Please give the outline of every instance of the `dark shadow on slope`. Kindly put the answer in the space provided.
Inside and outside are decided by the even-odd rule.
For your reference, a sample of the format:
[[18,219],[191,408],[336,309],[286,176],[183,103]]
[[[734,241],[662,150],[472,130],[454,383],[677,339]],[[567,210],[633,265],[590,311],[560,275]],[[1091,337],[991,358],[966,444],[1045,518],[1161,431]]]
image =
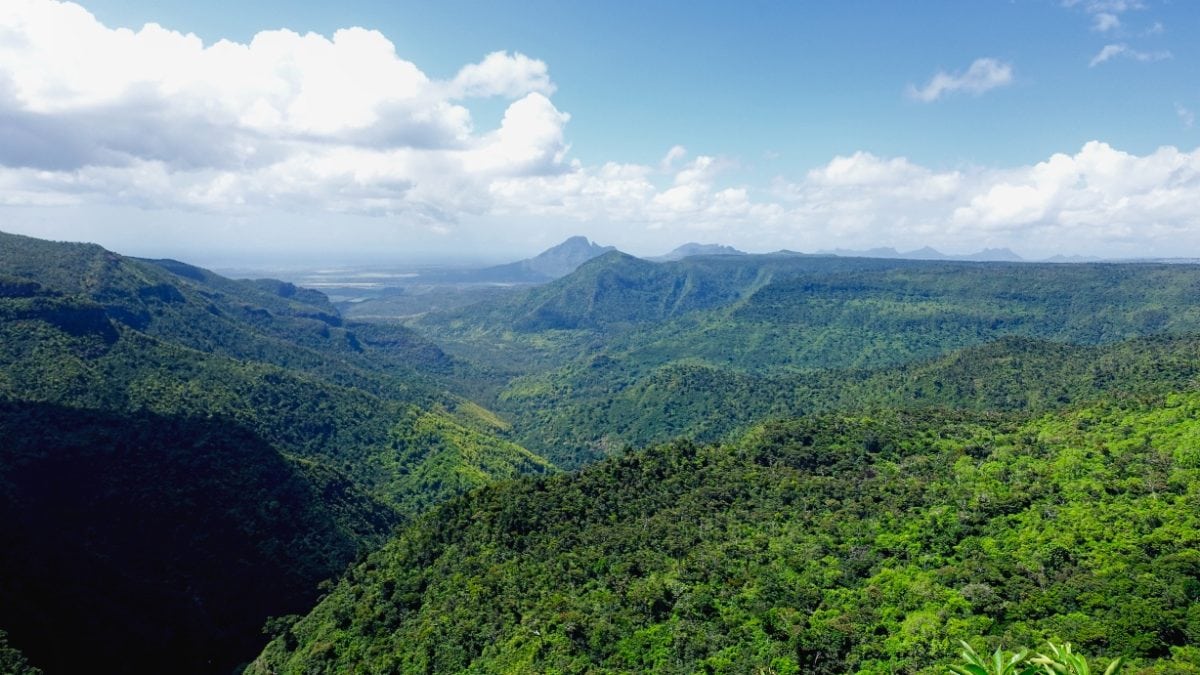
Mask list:
[[317,583],[337,574],[389,532],[396,521],[393,513],[362,493],[340,474],[314,463],[287,458],[253,434],[226,421],[80,410],[40,403],[0,402],[0,622],[13,644],[46,673],[226,673],[259,650],[266,639],[260,628],[268,617],[305,611],[317,597]]

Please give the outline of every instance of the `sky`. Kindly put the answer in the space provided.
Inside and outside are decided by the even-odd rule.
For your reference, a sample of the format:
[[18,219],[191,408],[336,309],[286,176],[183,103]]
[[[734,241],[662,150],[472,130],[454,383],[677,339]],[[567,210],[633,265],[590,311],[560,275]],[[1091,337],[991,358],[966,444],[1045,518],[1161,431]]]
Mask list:
[[94,241],[119,252],[213,264],[300,261],[308,263],[455,259],[502,260],[529,255],[577,233],[636,254],[657,254],[689,241],[724,243],[750,251],[931,246],[952,254],[1005,246],[1030,259],[1065,254],[1123,257],[1200,255],[1200,6],[1191,0],[996,0],[921,2],[490,1],[178,2],[171,0],[3,0],[0,4],[0,230],[54,239]]

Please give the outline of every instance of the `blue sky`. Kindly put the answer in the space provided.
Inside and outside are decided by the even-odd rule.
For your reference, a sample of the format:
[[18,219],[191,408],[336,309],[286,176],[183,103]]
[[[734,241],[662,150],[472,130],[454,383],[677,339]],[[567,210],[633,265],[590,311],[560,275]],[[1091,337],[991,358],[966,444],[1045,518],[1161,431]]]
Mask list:
[[[337,182],[335,198],[288,200],[267,178],[224,171],[222,181],[244,181],[237,208],[171,197],[171,190],[196,192],[199,174],[164,169],[156,179],[173,184],[156,193],[127,199],[78,194],[96,163],[74,162],[63,181],[8,181],[8,229],[62,237],[75,232],[110,245],[201,255],[375,254],[380,242],[424,256],[463,250],[465,240],[496,256],[528,252],[575,232],[646,254],[690,240],[721,241],[752,250],[929,245],[955,251],[1005,245],[1032,257],[1057,253],[1200,256],[1197,190],[1200,95],[1200,9],[1193,2],[1142,0],[1032,0],[1005,2],[635,2],[337,2],[153,2],[94,0],[81,3],[104,30],[156,22],[169,31],[197,34],[206,48],[221,39],[247,45],[261,32],[283,28],[332,38],[338,29],[357,25],[381,33],[400,58],[434,81],[446,82],[495,51],[541,63],[541,78],[498,93],[448,95],[447,101],[470,112],[470,137],[457,143],[485,143],[512,105],[532,95],[552,106],[534,115],[550,126],[532,132],[541,160],[430,179],[415,169],[362,178],[365,208]],[[19,87],[10,109],[54,116],[97,100],[40,101]],[[405,185],[404,195],[381,196],[378,184]],[[36,15],[55,3],[15,0]],[[133,83],[151,89],[162,85],[149,74]],[[120,147],[139,162],[166,162]],[[71,199],[31,198],[58,189]],[[0,157],[12,169],[30,168],[17,159]],[[152,40],[144,42],[144,57],[154,59]],[[385,76],[362,86],[389,87]],[[940,73],[944,88],[927,88]]]
[[[1052,0],[944,2],[520,2],[139,2],[102,0],[83,3],[109,25],[137,26],[153,21],[212,40],[226,38],[246,42],[259,30],[282,27],[328,34],[347,25],[379,29],[396,44],[397,52],[433,76],[450,77],[462,66],[496,50],[518,51],[546,62],[558,87],[554,102],[570,113],[573,153],[589,164],[609,160],[652,162],[675,144],[756,164],[768,151],[781,154],[780,168],[807,169],[836,155],[865,149],[880,155],[902,155],[930,166],[953,166],[962,162],[1003,163],[1036,162],[1057,151],[1072,151],[1097,138],[1139,155],[1165,144],[1196,145],[1198,132],[1181,124],[1174,105],[1200,109],[1200,8],[1191,2],[1157,3],[1120,13],[1121,27],[1100,33],[1082,2],[1072,9]],[[984,97],[964,96],[925,106],[905,97],[906,85],[925,82],[936,70],[960,70],[984,55],[1013,64],[1014,84]],[[1106,44],[1127,43],[1144,52],[1169,51],[1173,57],[1151,66],[1128,60],[1090,69],[1087,64]],[[481,110],[498,121],[502,109]]]

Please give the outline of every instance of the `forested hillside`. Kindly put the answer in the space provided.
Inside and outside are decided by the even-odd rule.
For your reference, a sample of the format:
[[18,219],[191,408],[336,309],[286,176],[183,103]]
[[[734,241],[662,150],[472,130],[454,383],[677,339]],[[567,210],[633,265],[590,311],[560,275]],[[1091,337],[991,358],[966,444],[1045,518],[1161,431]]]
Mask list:
[[350,322],[320,293],[275,280],[231,280],[182,262],[126,258],[95,246],[0,235],[0,569],[0,667],[15,672],[142,672],[226,673],[245,663],[259,673],[384,672],[939,673],[956,658],[963,638],[981,651],[1069,641],[1088,655],[1126,658],[1135,673],[1200,673],[1200,308],[1200,268],[1187,265],[1022,265],[798,256],[700,256],[659,264],[608,251],[558,280],[408,321]]
[[[821,410],[903,405],[1010,410],[1042,410],[1111,392],[1191,386],[1194,379],[1195,334],[1200,334],[1200,268],[1184,265],[1126,264],[1053,265],[864,259],[791,255],[703,256],[656,264],[613,252],[585,264],[575,273],[510,300],[424,316],[411,324],[451,353],[488,365],[491,387],[473,390],[514,422],[514,439],[565,467],[577,467],[624,448],[682,436],[714,441],[765,417],[798,415]],[[1143,341],[1147,336],[1178,336],[1163,342]]]
[[513,416],[521,444],[542,450],[562,466],[577,466],[626,447],[639,447],[683,436],[704,443],[724,439],[761,420],[836,410],[875,410],[895,408],[959,409],[1023,414],[1060,408],[1105,397],[1124,398],[1200,387],[1200,335],[1158,335],[1096,346],[1068,344],[1022,337],[1008,337],[927,360],[878,369],[829,369],[798,373],[774,371],[754,372],[687,359],[641,371],[620,360],[602,355],[548,372],[517,378],[503,390],[498,406]]
[[309,616],[283,630],[251,669],[257,673],[410,672],[942,673],[959,651],[959,638],[982,647],[1042,644],[1046,638],[1070,641],[1086,653],[1125,655],[1137,673],[1200,672],[1200,457],[1200,395],[1160,397],[1151,402],[1102,404],[1019,424],[989,416],[887,413],[872,417],[824,416],[762,425],[730,445],[669,444],[601,463],[574,475],[496,485],[451,502],[409,528],[352,572]]
[[[340,574],[359,554],[380,544],[392,528],[440,501],[496,479],[555,470],[546,460],[496,436],[507,423],[434,382],[465,367],[403,327],[345,324],[323,295],[274,280],[234,281],[182,263],[124,258],[93,245],[62,244],[0,234],[0,401],[6,441],[0,445],[1,540],[0,625],[33,663],[54,672],[77,672],[96,662],[128,663],[128,672],[223,672],[253,655],[263,640],[259,627],[270,616],[302,611],[317,597],[317,583]],[[79,650],[58,649],[63,635],[78,635]]]

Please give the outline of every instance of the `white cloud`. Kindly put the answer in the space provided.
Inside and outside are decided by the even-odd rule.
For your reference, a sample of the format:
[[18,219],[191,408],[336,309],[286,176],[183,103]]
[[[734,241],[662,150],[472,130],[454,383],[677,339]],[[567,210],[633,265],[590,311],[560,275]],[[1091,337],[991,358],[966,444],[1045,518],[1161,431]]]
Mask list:
[[1133,10],[1145,9],[1145,4],[1140,0],[1063,0],[1063,6],[1071,8],[1078,7],[1089,13],[1105,13],[1118,14]]
[[[1,202],[38,201],[39,192],[59,193],[49,201],[103,200],[149,206],[239,212],[257,208],[311,209],[380,214],[402,213],[453,220],[457,212],[476,212],[487,207],[487,182],[497,176],[561,171],[568,147],[562,131],[569,118],[546,97],[555,90],[545,63],[518,53],[496,52],[462,68],[451,81],[436,81],[396,54],[394,45],[378,32],[359,28],[342,29],[329,37],[278,30],[260,32],[246,45],[223,40],[206,46],[198,37],[149,24],[138,30],[108,28],[77,4],[47,0],[4,0],[0,10],[0,142]],[[497,96],[513,99],[498,129],[479,132],[462,100]]]
[[1093,15],[1093,30],[1100,32],[1106,32],[1120,27],[1121,22],[1117,15],[1107,12],[1098,12]]
[[539,60],[532,59],[520,53],[515,54],[499,51],[487,55],[481,63],[464,66],[451,83],[451,92],[455,98],[501,96],[517,98],[533,92],[549,95],[554,94],[555,88],[549,77],[547,65]]
[[970,168],[936,171],[901,157],[883,158],[864,152],[839,157],[811,170],[798,181],[777,180],[773,190],[764,193],[745,186],[721,185],[721,161],[701,155],[659,183],[656,170],[646,166],[609,164],[596,170],[578,166],[561,175],[506,179],[492,184],[494,206],[506,215],[534,215],[556,221],[619,223],[626,231],[667,230],[678,240],[688,239],[690,233],[720,231],[727,240],[752,249],[820,247],[920,246],[929,244],[955,250],[972,250],[987,246],[1009,246],[1032,254],[1071,251],[1107,254],[1132,253],[1144,255],[1153,250],[1178,253],[1181,245],[1200,248],[1200,149],[1189,153],[1167,146],[1145,156],[1132,155],[1093,140],[1074,154],[1056,154],[1041,163],[1008,169]]
[[1141,252],[1172,249],[1171,238],[1190,247],[1200,242],[1200,149],[1187,153],[1168,146],[1140,158],[1093,140],[1074,155],[1058,154],[1030,167],[933,171],[900,158],[882,159],[866,153],[835,158],[825,166],[810,171],[803,181],[778,185],[778,200],[788,208],[783,219],[799,229],[825,227],[839,233],[838,244],[855,247],[891,245],[915,247],[929,243],[964,250],[990,245],[1004,245],[1035,253],[1068,250],[1117,251],[1133,242]]
[[1118,57],[1131,59],[1140,62],[1153,62],[1171,58],[1171,53],[1167,51],[1144,52],[1132,49],[1128,44],[1110,44],[1103,47],[1089,62],[1089,67],[1094,67]]
[[665,171],[671,169],[676,163],[687,156],[687,151],[685,147],[681,145],[675,145],[669,149],[660,162],[660,168]]
[[[1200,251],[1200,152],[1167,147],[1139,157],[1096,142],[1032,165],[1012,168],[929,168],[903,158],[857,151],[761,190],[734,180],[735,160],[670,148],[658,162],[583,164],[569,157],[568,114],[555,106],[547,64],[518,54],[496,51],[447,80],[431,79],[379,33],[355,27],[326,36],[267,30],[245,44],[224,41],[206,46],[199,38],[150,25],[135,31],[105,27],[76,5],[45,0],[0,0],[0,198],[7,230],[25,213],[49,222],[82,222],[117,208],[127,240],[140,244],[183,237],[184,223],[203,223],[188,239],[308,247],[323,254],[333,244],[379,249],[378,240],[402,247],[409,241],[396,232],[436,233],[443,242],[470,240],[510,247],[555,227],[558,234],[605,226],[603,241],[636,247],[652,240],[668,247],[702,233],[747,249],[936,245],[955,251],[1003,244],[1023,251],[1111,253],[1125,248]],[[982,58],[961,74],[940,74],[913,95],[927,101],[955,92],[979,93],[1012,81],[1012,66]],[[496,128],[478,129],[465,103],[475,97],[504,97],[508,108]],[[34,224],[22,231],[64,238],[65,232]],[[1191,113],[1179,106],[1185,124]]]
[[1195,123],[1195,115],[1193,111],[1179,103],[1175,103],[1175,110],[1180,121],[1184,127],[1189,129],[1193,127]]
[[908,92],[911,97],[924,102],[936,101],[945,94],[961,91],[977,95],[999,87],[1011,84],[1013,80],[1013,70],[1011,65],[992,58],[981,58],[975,60],[966,71],[957,73],[937,72],[925,86],[918,88],[913,85],[909,86]]

